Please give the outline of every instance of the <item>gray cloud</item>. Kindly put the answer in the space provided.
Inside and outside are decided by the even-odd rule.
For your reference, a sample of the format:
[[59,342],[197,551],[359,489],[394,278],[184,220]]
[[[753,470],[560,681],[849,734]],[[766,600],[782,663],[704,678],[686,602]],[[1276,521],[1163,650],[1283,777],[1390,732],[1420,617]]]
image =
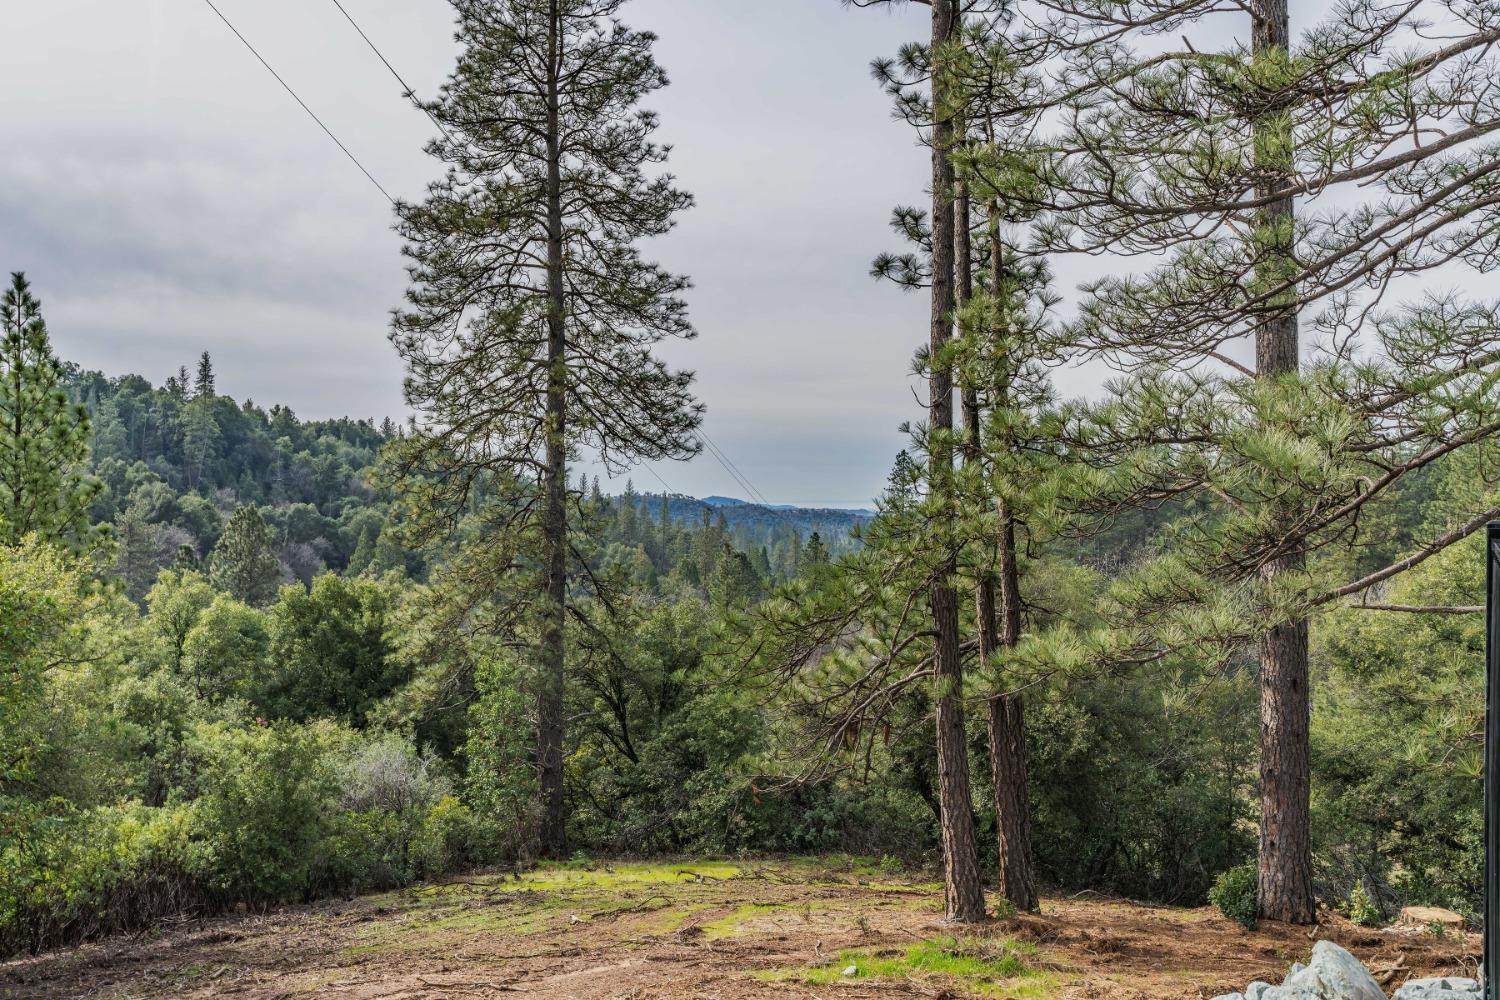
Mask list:
[[[385,339],[388,312],[399,300],[405,282],[389,206],[202,4],[191,0],[50,0],[14,14],[0,88],[26,97],[0,106],[7,153],[0,163],[0,267],[31,272],[60,352],[90,367],[162,378],[206,348],[215,353],[222,390],[314,416],[400,413],[400,368]],[[869,60],[922,33],[921,12],[850,11],[833,0],[768,0],[754,5],[700,0],[634,0],[625,16],[661,34],[658,53],[674,84],[651,99],[675,148],[671,168],[700,203],[652,253],[695,279],[690,301],[700,339],[667,349],[673,362],[697,370],[710,433],[766,494],[777,500],[863,505],[879,488],[902,438],[896,425],[915,414],[908,360],[925,333],[925,304],[866,277],[870,257],[893,244],[884,224],[892,205],[922,201],[926,159],[868,77]],[[225,11],[393,194],[417,198],[435,168],[419,151],[431,124],[399,98],[398,88],[330,3],[313,0],[220,0]],[[443,0],[346,0],[346,5],[419,92],[432,93],[452,64],[451,22]],[[677,489],[697,494],[745,492],[707,457],[658,470]],[[658,488],[643,469],[636,485]]]

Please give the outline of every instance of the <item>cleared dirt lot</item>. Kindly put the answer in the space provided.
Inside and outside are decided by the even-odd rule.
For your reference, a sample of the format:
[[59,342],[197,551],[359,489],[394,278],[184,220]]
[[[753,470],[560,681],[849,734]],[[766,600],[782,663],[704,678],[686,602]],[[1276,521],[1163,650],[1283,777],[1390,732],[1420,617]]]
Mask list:
[[[120,938],[0,964],[0,996],[20,998],[245,998],[338,997],[365,1000],[450,1000],[525,995],[590,1000],[797,998],[983,997],[1195,1000],[1235,989],[1258,977],[1278,982],[1291,962],[1304,959],[1314,939],[1306,928],[1270,926],[1250,934],[1212,911],[1157,907],[1095,897],[1045,898],[1042,916],[997,921],[962,932],[942,923],[940,886],[848,862],[699,862],[672,864],[598,863],[483,876],[410,890],[255,915],[186,922],[135,938]],[[1332,917],[1312,934],[1337,940],[1387,976],[1390,986],[1420,975],[1472,973],[1480,946],[1477,937],[1369,932]]]

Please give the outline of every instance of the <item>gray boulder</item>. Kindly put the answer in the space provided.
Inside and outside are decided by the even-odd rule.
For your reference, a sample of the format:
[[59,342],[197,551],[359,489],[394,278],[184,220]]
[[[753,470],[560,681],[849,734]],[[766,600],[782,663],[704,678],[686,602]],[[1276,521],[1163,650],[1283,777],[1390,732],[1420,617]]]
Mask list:
[[[1386,1000],[1384,992],[1365,966],[1346,950],[1330,941],[1320,941],[1315,944],[1309,965],[1294,964],[1285,982],[1278,986],[1259,981],[1251,983],[1244,992],[1222,995],[1214,1000]],[[1480,983],[1472,979],[1459,977],[1431,977],[1407,982],[1391,1000],[1483,1000]]]
[[1214,998],[1214,1000],[1280,1000],[1279,988],[1263,981],[1255,981],[1250,984],[1243,993],[1233,993]]
[[1462,977],[1431,977],[1422,979],[1409,981],[1395,993],[1395,1000],[1474,1000],[1481,995],[1481,986],[1476,980]]
[[1330,941],[1323,940],[1315,944],[1309,966],[1290,975],[1284,983],[1278,996],[1263,996],[1262,1000],[1304,1000],[1304,993],[1307,1000],[1386,1000],[1385,993],[1364,965],[1346,950]]

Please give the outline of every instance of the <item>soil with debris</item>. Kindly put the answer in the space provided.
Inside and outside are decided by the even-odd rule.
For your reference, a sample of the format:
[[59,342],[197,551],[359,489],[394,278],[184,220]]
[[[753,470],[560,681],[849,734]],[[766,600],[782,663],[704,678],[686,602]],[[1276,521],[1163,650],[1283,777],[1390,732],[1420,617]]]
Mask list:
[[1250,933],[1211,910],[1160,907],[1091,896],[1045,898],[1041,915],[992,921],[980,928],[957,928],[942,921],[940,886],[857,864],[825,861],[573,865],[475,877],[417,889],[252,915],[180,923],[143,936],[122,937],[0,964],[0,998],[245,998],[340,997],[355,1000],[448,1000],[515,996],[624,1000],[656,998],[797,998],[981,997],[1197,1000],[1236,990],[1255,979],[1279,982],[1293,962],[1305,960],[1315,938],[1335,939],[1368,964],[1390,992],[1410,977],[1475,974],[1480,943],[1476,935],[1365,930],[1332,915],[1317,929],[1270,925]]

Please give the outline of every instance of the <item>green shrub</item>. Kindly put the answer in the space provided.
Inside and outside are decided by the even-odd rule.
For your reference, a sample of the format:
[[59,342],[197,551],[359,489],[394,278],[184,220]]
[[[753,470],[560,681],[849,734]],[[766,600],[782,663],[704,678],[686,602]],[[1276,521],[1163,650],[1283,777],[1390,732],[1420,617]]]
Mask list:
[[327,723],[304,726],[279,723],[246,730],[231,729],[220,725],[201,726],[196,733],[194,751],[199,760],[199,788],[194,833],[202,847],[196,858],[197,872],[219,892],[236,899],[266,903],[304,900],[310,894],[316,864],[328,865],[324,841],[330,832],[338,788],[333,753],[349,734]]
[[1384,921],[1384,917],[1379,907],[1371,897],[1362,884],[1356,884],[1348,899],[1347,908],[1349,919],[1357,925],[1372,927],[1380,926]]
[[[1484,850],[1482,772],[1471,735],[1483,725],[1484,674],[1472,666],[1484,653],[1485,630],[1483,616],[1376,615],[1351,610],[1330,617],[1327,627],[1319,630],[1317,710],[1312,717],[1312,768],[1317,791],[1312,800],[1312,828],[1318,890],[1327,898],[1349,898],[1359,883],[1389,912],[1406,905],[1429,904],[1471,913],[1482,907]],[[1408,604],[1464,605],[1483,598],[1483,546],[1477,536],[1442,553],[1394,581],[1386,600]]]
[[433,878],[480,864],[490,860],[489,844],[483,826],[465,804],[451,794],[436,801],[428,810],[411,844],[411,877],[416,878]]
[[1220,874],[1209,891],[1209,901],[1226,916],[1253,931],[1257,925],[1258,903],[1257,865],[1251,862],[1226,870]]
[[50,813],[43,808],[11,809],[9,834],[0,841],[0,956],[66,944],[108,933],[141,928],[188,909],[211,914],[241,903],[257,906],[405,885],[419,878],[435,878],[494,857],[489,828],[449,791],[450,783],[433,762],[396,735],[362,736],[329,722],[236,728],[224,723],[200,724],[187,736],[189,760],[176,794],[192,798],[165,806],[130,805]]
[[38,950],[94,936],[146,925],[173,913],[215,905],[210,893],[191,873],[194,846],[189,837],[193,807],[153,808],[131,805],[36,819],[0,851],[0,956]]
[[535,768],[530,764],[531,745],[527,735],[526,718],[532,707],[522,684],[517,682],[516,667],[504,661],[481,663],[476,672],[477,697],[468,709],[468,738],[462,749],[466,772],[465,797],[493,832],[493,849],[498,858],[510,859],[522,856],[528,849],[537,823],[537,785]]
[[[1087,681],[1067,680],[1028,699],[1026,710],[1037,873],[1041,882],[1181,905],[1201,905],[1207,897],[1213,874],[1234,866],[1254,849],[1253,796],[1256,721],[1259,695],[1249,674],[1236,670],[1200,693],[1185,695],[1181,681],[1154,671]],[[980,773],[980,802],[989,803],[988,767]]]

